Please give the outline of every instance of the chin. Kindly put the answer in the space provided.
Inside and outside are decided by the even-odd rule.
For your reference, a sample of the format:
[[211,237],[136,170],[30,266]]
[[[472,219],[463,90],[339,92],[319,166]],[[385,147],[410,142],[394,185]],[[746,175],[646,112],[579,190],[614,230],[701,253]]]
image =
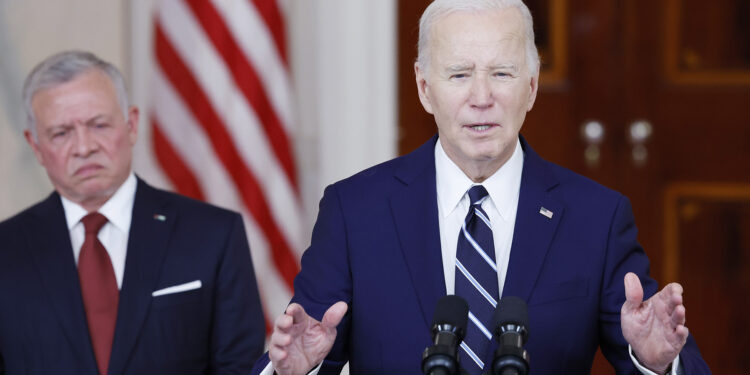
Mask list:
[[493,142],[493,144],[487,145],[477,145],[470,151],[470,155],[477,160],[489,160],[494,159],[500,157],[503,153],[503,147],[498,147],[497,142]]
[[114,190],[110,181],[89,181],[91,182],[81,184],[79,190],[83,195],[91,197],[105,196],[113,192]]

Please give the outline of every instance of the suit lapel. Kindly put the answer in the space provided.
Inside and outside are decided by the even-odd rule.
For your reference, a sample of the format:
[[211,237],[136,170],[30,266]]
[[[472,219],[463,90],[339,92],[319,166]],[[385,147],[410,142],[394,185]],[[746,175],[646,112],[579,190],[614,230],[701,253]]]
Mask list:
[[551,192],[558,182],[551,174],[545,162],[526,144],[525,140],[520,138],[525,152],[525,158],[516,220],[507,275],[503,292],[503,296],[517,296],[528,301],[544,261],[551,242],[564,211],[562,204],[552,196]]
[[[442,271],[442,259],[440,241],[434,159],[434,147],[437,137],[431,139],[412,154],[404,157],[404,163],[394,176],[405,185],[391,196],[391,209],[396,226],[402,251],[418,296],[425,322],[429,327],[437,300],[446,294],[444,275]],[[521,137],[521,142],[525,152],[524,166],[510,259],[503,294],[518,296],[528,301],[542,266],[556,229],[564,211],[563,206],[551,193],[558,182],[549,172],[546,164]],[[552,213],[550,218],[540,212],[543,208]]]
[[58,193],[53,193],[35,208],[26,232],[30,253],[39,272],[39,276],[50,299],[55,313],[63,331],[70,343],[71,349],[79,359],[79,363],[86,367],[89,373],[96,373],[96,363],[91,344],[82,299],[79,280],[69,233],[63,208]]
[[176,221],[176,212],[171,210],[163,196],[157,191],[138,178],[138,181],[131,223],[123,284],[121,288],[115,336],[108,374],[119,374],[123,372],[139,335],[152,300],[152,292],[156,286],[172,229]]
[[446,294],[440,242],[435,174],[434,147],[437,137],[433,139],[403,159],[404,163],[394,176],[404,184],[403,188],[393,194],[390,201],[391,208],[404,258],[408,267],[426,325],[430,326],[437,300]]

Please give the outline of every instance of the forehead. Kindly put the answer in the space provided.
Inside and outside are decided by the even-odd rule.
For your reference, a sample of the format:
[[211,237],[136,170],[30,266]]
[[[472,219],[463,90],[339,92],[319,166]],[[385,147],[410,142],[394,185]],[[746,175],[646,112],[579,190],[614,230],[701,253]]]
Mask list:
[[40,90],[32,96],[32,108],[39,124],[44,124],[53,121],[53,125],[87,119],[82,117],[106,114],[112,111],[119,111],[116,90],[113,83],[105,73],[95,69],[92,69],[77,76],[70,81]]
[[[456,60],[476,60],[490,62],[508,62],[519,63],[525,61],[525,44],[524,21],[520,11],[515,6],[498,10],[470,11],[456,11],[438,18],[432,27],[430,40],[431,58],[433,62],[453,64],[461,62]],[[495,61],[497,60],[513,60],[511,61]]]

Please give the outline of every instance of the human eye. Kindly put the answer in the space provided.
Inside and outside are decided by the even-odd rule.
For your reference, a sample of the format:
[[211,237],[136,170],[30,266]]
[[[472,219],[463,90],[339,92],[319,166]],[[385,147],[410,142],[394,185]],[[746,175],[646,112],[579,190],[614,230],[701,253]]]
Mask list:
[[468,73],[464,72],[458,72],[450,74],[450,80],[455,81],[460,81],[465,79],[469,77],[470,76]]
[[51,137],[53,140],[56,139],[61,139],[68,135],[69,134],[69,130],[67,129],[59,129],[57,130],[56,130],[51,133]]
[[46,133],[47,138],[50,143],[56,145],[61,145],[67,143],[70,138],[71,133],[72,135],[72,130],[67,128],[58,128],[52,129]]

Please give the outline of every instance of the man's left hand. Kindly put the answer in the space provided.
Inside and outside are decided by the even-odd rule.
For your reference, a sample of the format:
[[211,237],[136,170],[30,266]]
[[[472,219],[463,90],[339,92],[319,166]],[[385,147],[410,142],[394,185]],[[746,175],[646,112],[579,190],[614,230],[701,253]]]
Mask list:
[[683,288],[679,283],[671,283],[647,300],[643,302],[643,290],[639,278],[633,273],[628,273],[624,278],[626,301],[621,308],[621,325],[623,334],[638,359],[644,366],[657,373],[664,374],[673,360],[677,357],[685,343],[688,336],[688,330],[685,324],[686,311],[683,302],[682,296]]

